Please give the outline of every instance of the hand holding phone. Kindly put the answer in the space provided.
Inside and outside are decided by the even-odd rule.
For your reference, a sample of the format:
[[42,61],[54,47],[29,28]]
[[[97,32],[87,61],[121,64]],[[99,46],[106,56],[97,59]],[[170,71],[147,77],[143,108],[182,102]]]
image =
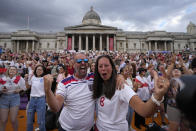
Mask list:
[[2,89],[3,94],[4,93],[8,91],[8,89],[4,86]]

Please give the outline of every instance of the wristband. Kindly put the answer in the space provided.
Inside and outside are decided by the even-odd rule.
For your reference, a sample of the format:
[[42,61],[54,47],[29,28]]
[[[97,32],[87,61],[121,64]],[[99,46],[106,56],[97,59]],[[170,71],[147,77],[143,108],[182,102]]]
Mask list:
[[164,96],[163,96],[161,101],[159,101],[156,99],[155,99],[153,94],[152,93],[151,99],[153,102],[154,103],[158,106],[160,106],[160,105],[164,100]]

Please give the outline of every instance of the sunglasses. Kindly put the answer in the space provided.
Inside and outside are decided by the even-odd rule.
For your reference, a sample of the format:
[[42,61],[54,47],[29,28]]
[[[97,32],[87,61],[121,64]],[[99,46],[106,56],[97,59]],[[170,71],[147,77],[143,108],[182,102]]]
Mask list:
[[88,63],[88,59],[77,59],[76,61],[77,63],[81,63],[83,61],[86,63]]

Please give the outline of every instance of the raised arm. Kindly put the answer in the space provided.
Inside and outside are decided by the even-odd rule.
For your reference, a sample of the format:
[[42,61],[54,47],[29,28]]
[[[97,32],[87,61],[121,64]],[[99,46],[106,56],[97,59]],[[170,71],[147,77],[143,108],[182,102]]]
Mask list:
[[158,104],[162,102],[159,102],[163,100],[164,93],[165,94],[167,91],[169,86],[169,82],[168,79],[167,79],[163,77],[158,77],[158,76],[157,72],[153,71],[154,81],[154,89],[155,89],[153,94],[151,98],[152,99],[150,99],[145,103],[136,95],[131,98],[130,102],[129,102],[131,107],[139,114],[144,117],[147,117],[151,115],[155,112],[156,106],[161,106]]
[[167,78],[171,78],[172,71],[174,68],[176,59],[175,56],[176,58],[175,54],[173,57],[172,55],[171,61],[171,65],[168,66],[166,76],[167,74]]
[[29,75],[27,74],[26,73],[24,78],[25,82],[25,85],[27,89],[30,89],[31,87],[28,82]]
[[44,86],[46,98],[46,100],[48,104],[52,111],[56,112],[60,111],[61,107],[62,107],[64,102],[64,98],[62,96],[58,95],[55,96],[51,90],[53,80],[53,76],[51,75],[48,75],[44,76]]
[[182,67],[183,71],[183,73],[187,75],[192,74],[185,66],[184,62],[181,56],[179,59],[181,67]]

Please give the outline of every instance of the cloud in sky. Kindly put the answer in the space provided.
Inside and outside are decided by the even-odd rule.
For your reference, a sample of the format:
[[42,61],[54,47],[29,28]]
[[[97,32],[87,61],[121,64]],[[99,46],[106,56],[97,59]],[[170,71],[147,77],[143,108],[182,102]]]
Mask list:
[[196,1],[194,0],[154,0],[124,0],[122,1],[116,0],[57,0],[6,0],[0,0],[0,32],[10,32],[19,30],[27,27],[27,20],[29,15],[30,29],[39,32],[56,32],[63,31],[64,27],[76,25],[81,24],[82,19],[86,12],[90,10],[90,6],[93,6],[95,11],[99,14],[101,18],[102,24],[116,27],[123,30],[128,31],[144,31],[163,30],[171,32],[186,32],[186,28],[189,22],[191,21],[196,24]]

